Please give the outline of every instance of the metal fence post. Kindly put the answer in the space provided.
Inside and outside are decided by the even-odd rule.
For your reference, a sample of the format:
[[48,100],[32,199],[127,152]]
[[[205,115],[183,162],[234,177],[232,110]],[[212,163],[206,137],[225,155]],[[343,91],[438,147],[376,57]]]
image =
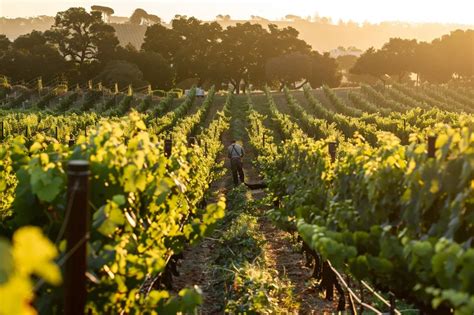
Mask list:
[[70,147],[74,146],[75,142],[74,136],[71,134],[70,133],[70,137],[68,143],[69,147]]
[[172,139],[165,139],[164,146],[164,153],[167,158],[169,158],[171,156],[172,150]]
[[428,158],[433,158],[435,157],[435,153],[436,149],[435,146],[437,137],[435,136],[428,136]]
[[328,145],[328,150],[331,158],[331,162],[334,163],[336,159],[337,146],[337,142],[329,142]]
[[87,262],[86,249],[89,227],[89,211],[88,207],[89,201],[89,165],[88,161],[82,160],[73,160],[68,163],[68,177],[67,200],[69,215],[66,225],[65,235],[67,243],[67,247],[66,252],[68,256],[65,263],[64,288],[64,314],[69,315],[80,315],[84,314],[87,294],[86,287],[86,278]]

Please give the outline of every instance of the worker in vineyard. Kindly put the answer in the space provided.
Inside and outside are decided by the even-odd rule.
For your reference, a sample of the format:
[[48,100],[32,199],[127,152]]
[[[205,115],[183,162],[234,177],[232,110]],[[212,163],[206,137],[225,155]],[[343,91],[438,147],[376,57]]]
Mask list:
[[244,183],[244,174],[242,166],[242,159],[244,155],[244,150],[242,146],[238,144],[237,144],[235,140],[233,140],[231,145],[228,148],[228,156],[230,160],[231,165],[231,169],[233,178],[234,186],[238,186],[239,182],[239,177],[241,183]]

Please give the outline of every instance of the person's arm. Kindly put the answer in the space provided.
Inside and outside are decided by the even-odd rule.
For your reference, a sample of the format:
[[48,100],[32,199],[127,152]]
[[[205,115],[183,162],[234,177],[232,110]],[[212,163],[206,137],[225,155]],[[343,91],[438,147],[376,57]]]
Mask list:
[[241,157],[244,157],[245,152],[244,151],[243,147],[241,147]]

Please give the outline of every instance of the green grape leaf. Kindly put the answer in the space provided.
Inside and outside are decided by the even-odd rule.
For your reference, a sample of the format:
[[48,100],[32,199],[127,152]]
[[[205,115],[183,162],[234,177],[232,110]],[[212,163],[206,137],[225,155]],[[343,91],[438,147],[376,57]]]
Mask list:
[[64,188],[65,184],[64,180],[62,176],[58,176],[59,174],[51,169],[45,172],[43,169],[35,167],[31,169],[31,176],[30,180],[31,184],[32,192],[36,194],[40,200],[48,202],[52,202]]
[[106,205],[100,208],[94,213],[93,218],[93,227],[97,229],[100,233],[106,236],[110,235],[115,231],[118,226],[122,226],[125,222],[125,216],[123,212],[115,202],[109,201]]

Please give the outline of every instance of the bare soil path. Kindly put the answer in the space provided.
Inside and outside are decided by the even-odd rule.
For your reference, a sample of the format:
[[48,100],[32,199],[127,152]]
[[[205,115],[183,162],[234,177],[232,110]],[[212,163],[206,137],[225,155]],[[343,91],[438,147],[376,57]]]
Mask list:
[[[332,302],[325,302],[315,290],[310,278],[311,270],[305,264],[303,255],[299,252],[295,241],[292,235],[278,228],[265,216],[265,212],[269,207],[263,206],[255,211],[259,213],[260,230],[266,240],[265,247],[265,254],[270,267],[278,272],[278,277],[288,279],[293,287],[293,294],[299,306],[296,310],[287,310],[291,314],[330,314],[335,308]],[[219,238],[222,232],[217,228],[211,236],[204,239],[199,245],[187,249],[183,252],[184,257],[179,268],[180,276],[174,278],[173,284],[176,292],[185,287],[199,286],[203,293],[203,304],[199,311],[200,314],[222,314],[221,306],[223,302],[224,293],[215,291],[215,274],[216,266],[213,266],[212,253],[220,245]],[[246,131],[245,102],[245,96],[235,98],[232,110],[231,128],[222,134],[222,142],[226,148],[233,138],[242,142],[246,151],[246,156],[244,162],[244,171],[247,182],[260,182],[260,176],[252,161],[256,158],[256,154],[250,145]],[[210,187],[214,197],[226,194],[232,187],[232,180],[231,175],[228,170],[225,175]],[[265,197],[265,192],[261,190],[251,191],[255,201]],[[218,161],[226,160],[225,151],[220,154]],[[229,169],[228,161],[225,161],[225,168]]]

